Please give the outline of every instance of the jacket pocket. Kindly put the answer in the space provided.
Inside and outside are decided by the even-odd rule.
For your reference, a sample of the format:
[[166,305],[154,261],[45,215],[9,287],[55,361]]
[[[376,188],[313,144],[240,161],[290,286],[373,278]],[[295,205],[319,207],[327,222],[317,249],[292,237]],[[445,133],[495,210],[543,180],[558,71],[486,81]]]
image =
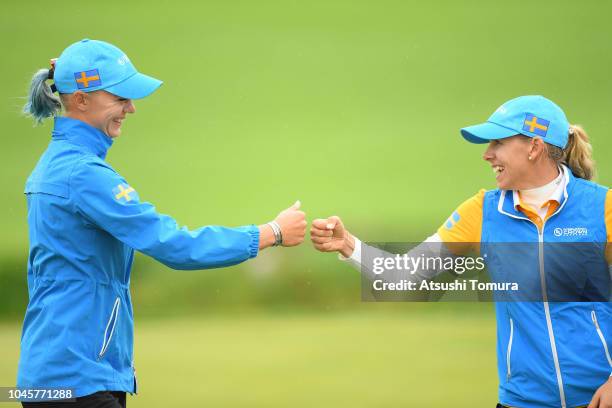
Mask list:
[[509,339],[507,347],[506,363],[507,365],[507,381],[509,381],[511,377],[511,355],[512,349],[513,335],[514,329],[513,320],[514,319],[510,318],[510,332]]
[[117,323],[120,305],[120,299],[121,298],[117,297],[114,303],[113,308],[105,329],[103,341],[102,346],[98,354],[98,359],[102,359],[107,351],[113,336],[115,329]]
[[53,195],[58,197],[67,198],[69,197],[69,189],[67,185],[55,183],[41,182],[27,181],[24,191],[25,194],[44,194]]
[[601,341],[607,359],[610,366],[612,367],[612,362],[606,341],[606,340],[602,332],[598,323],[597,318],[595,311],[596,310],[592,310],[591,313],[592,320],[595,326],[598,335]]

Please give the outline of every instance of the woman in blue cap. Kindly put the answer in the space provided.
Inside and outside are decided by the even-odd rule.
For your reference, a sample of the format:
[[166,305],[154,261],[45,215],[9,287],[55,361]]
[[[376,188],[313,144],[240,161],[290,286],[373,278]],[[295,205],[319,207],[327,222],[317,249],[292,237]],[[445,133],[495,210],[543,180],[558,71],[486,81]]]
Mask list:
[[[564,113],[556,104],[541,96],[525,96],[508,101],[496,110],[485,123],[461,129],[462,137],[473,143],[490,143],[482,158],[492,165],[498,189],[480,192],[460,205],[447,221],[412,254],[417,258],[422,252],[461,255],[470,251],[488,254],[487,267],[491,275],[517,277],[517,271],[528,269],[523,283],[538,290],[538,300],[496,302],[497,346],[500,407],[540,408],[545,407],[612,407],[612,390],[610,344],[612,337],[612,308],[610,302],[610,264],[612,260],[612,196],[609,189],[589,181],[595,173],[587,135],[582,128],[569,124]],[[364,244],[347,231],[339,217],[313,220],[310,238],[317,249],[324,252],[337,251],[371,279],[375,279],[366,251],[379,254],[385,252]],[[597,248],[595,257],[584,267],[582,263],[586,258],[571,259],[562,253],[581,244]],[[511,243],[529,243],[534,250],[526,268],[518,263]],[[577,281],[581,295],[587,292],[598,294],[589,298],[558,296],[557,289],[571,287]],[[442,271],[416,270],[409,279],[420,280],[431,278]],[[590,284],[597,276],[599,285]],[[567,277],[564,282],[559,282],[559,276]]]
[[[136,393],[136,381],[133,360],[133,316],[129,285],[134,250],[140,251],[175,269],[199,269],[229,266],[256,257],[260,250],[273,245],[295,246],[304,240],[306,220],[298,202],[279,214],[274,221],[259,226],[251,225],[235,228],[208,226],[193,230],[178,226],[173,218],[158,213],[150,203],[141,200],[136,190],[105,161],[107,151],[121,132],[121,126],[127,115],[135,112],[134,99],[143,98],[155,91],[163,82],[137,71],[131,61],[119,48],[102,41],[82,40],[66,48],[50,69],[39,70],[33,77],[25,112],[39,123],[46,118],[55,117],[52,139],[26,183],[30,248],[28,263],[28,280],[29,300],[23,328],[17,384],[21,389],[57,389],[51,398],[76,398],[76,403],[67,403],[71,407],[125,407],[125,393]],[[24,402],[23,406],[65,406],[57,402]],[[55,82],[51,87],[45,82],[51,78]]]

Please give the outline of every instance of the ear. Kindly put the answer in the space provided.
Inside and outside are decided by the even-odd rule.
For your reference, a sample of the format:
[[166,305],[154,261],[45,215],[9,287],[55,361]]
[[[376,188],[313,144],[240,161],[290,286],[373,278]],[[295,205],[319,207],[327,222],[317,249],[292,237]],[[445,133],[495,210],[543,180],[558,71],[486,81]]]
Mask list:
[[532,158],[534,161],[539,158],[544,156],[543,155],[545,154],[546,148],[542,139],[538,137],[532,137],[531,140],[529,150],[529,154]]
[[89,108],[90,101],[87,94],[81,91],[75,91],[71,96],[71,108],[77,110],[81,112],[86,112]]

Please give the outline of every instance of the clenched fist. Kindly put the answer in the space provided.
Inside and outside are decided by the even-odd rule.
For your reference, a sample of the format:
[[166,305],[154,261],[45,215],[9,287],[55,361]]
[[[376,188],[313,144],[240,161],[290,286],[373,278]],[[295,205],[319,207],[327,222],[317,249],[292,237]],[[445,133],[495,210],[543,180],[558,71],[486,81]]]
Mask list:
[[322,252],[332,252],[336,251],[341,253],[344,257],[350,257],[354,249],[354,238],[345,228],[340,218],[336,216],[332,216],[326,219],[316,219],[312,222],[311,231],[311,240],[315,248]]
[[274,229],[280,228],[282,239],[281,245],[287,247],[295,246],[301,244],[304,240],[307,223],[305,217],[305,213],[299,209],[301,204],[298,199],[295,204],[280,212],[274,221],[279,226],[272,226],[270,222],[259,226],[260,235],[259,238],[259,249],[261,250],[274,245],[276,241]]

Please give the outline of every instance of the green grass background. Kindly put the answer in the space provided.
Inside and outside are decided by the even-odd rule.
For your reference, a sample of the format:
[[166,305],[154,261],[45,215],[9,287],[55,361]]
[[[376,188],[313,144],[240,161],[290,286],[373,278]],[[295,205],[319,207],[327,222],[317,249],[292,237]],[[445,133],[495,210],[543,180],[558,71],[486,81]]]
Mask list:
[[[110,41],[126,51],[139,70],[166,82],[153,96],[136,102],[137,113],[128,118],[107,159],[139,191],[139,195],[190,228],[210,224],[235,225],[266,222],[299,198],[309,219],[339,214],[353,233],[368,241],[419,241],[434,231],[459,203],[481,188],[494,188],[493,172],[481,158],[484,147],[467,144],[459,135],[458,128],[483,121],[504,101],[522,94],[544,94],[563,107],[571,123],[583,124],[592,138],[601,184],[612,182],[610,123],[612,104],[610,3],[597,1],[519,1],[504,3],[484,1],[114,1],[97,3],[6,0],[0,7],[1,78],[0,119],[3,128],[0,229],[0,340],[0,386],[14,384],[20,322],[27,299],[25,280],[27,230],[23,183],[48,143],[51,122],[37,128],[19,115],[30,76],[71,43],[85,37]],[[494,318],[490,305],[359,304],[359,274],[329,255],[319,254],[308,245],[296,248],[267,250],[254,260],[230,269],[198,272],[174,272],[146,258],[136,257],[132,286],[136,317],[136,356],[142,392],[129,403],[149,407],[165,406],[171,398],[213,406],[443,406],[492,406],[495,402]]]
[[[440,305],[430,305],[427,309],[413,315],[364,311],[339,315],[250,316],[233,318],[150,320],[137,324],[136,349],[138,365],[139,394],[128,399],[128,405],[135,407],[175,406],[262,407],[307,407],[320,406],[385,407],[408,406],[441,407],[451,402],[457,406],[492,406],[496,393],[495,363],[491,357],[495,352],[495,329],[488,317],[437,310]],[[0,379],[11,375],[10,367],[17,361],[13,351],[18,345],[17,333],[14,327],[0,327],[0,356],[7,365],[0,368]],[[464,311],[482,308],[483,304],[473,305]],[[449,327],[449,319],[452,315],[454,327]]]

